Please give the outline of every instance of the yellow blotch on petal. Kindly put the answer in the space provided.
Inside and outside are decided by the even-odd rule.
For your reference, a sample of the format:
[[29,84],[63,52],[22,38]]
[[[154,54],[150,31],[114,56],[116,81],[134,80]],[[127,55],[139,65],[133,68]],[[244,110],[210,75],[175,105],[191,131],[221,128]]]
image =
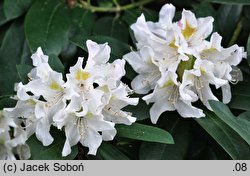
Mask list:
[[62,88],[57,82],[53,80],[50,84],[49,87],[54,90],[62,90]]
[[175,39],[168,45],[171,47],[177,49],[179,47],[175,45],[176,40]]
[[186,39],[193,35],[193,34],[196,30],[196,28],[191,27],[189,23],[186,21],[186,24],[185,29],[182,30],[182,33],[185,38]]
[[175,85],[173,84],[175,83],[171,80],[167,80],[169,81],[166,81],[164,85],[163,86],[163,87],[167,87]]
[[81,80],[87,80],[90,76],[90,74],[89,73],[82,70],[78,70],[76,74],[76,79],[80,81]]
[[205,75],[206,73],[205,69],[201,68],[200,67],[201,74]]

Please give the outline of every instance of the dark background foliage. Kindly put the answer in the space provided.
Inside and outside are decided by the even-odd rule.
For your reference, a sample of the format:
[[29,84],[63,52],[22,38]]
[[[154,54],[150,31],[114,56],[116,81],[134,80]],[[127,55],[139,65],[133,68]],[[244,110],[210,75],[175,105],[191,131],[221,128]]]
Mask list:
[[[250,0],[154,0],[94,0],[90,1],[76,0],[20,0],[16,1],[10,0],[0,0],[0,108],[15,106],[15,101],[8,97],[14,95],[14,83],[20,81],[27,83],[27,74],[32,67],[30,57],[39,45],[50,57],[50,65],[54,70],[66,73],[69,67],[75,64],[78,56],[87,57],[86,47],[85,43],[88,38],[100,43],[108,42],[112,49],[111,60],[118,59],[135,47],[135,42],[130,26],[142,12],[148,20],[157,21],[160,8],[166,3],[172,3],[177,9],[175,20],[179,20],[182,8],[192,10],[199,17],[211,16],[215,17],[214,30],[223,36],[223,46],[227,47],[235,43],[248,49],[248,62],[250,59]],[[70,156],[66,158],[61,157],[61,152],[65,137],[63,133],[53,128],[51,130],[56,140],[52,145],[45,147],[33,136],[27,141],[31,149],[32,159],[250,159],[250,69],[246,59],[240,65],[244,77],[244,81],[232,86],[233,100],[227,105],[217,102],[210,102],[214,112],[206,111],[206,117],[199,119],[183,119],[175,112],[167,112],[161,115],[157,125],[152,125],[149,118],[149,107],[142,100],[137,107],[127,107],[126,109],[133,112],[134,116],[138,117],[137,123],[131,126],[117,125],[118,134],[113,142],[103,142],[96,156],[87,155],[87,149],[79,145],[74,147]],[[126,77],[122,78],[125,83],[129,84],[136,74],[129,65],[126,65]],[[216,94],[221,97],[221,90],[215,90]]]

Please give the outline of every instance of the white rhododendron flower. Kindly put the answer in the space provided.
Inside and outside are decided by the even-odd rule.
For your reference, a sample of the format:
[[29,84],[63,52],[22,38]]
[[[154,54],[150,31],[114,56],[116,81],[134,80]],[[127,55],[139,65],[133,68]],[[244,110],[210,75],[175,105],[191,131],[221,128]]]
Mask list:
[[[126,85],[121,82],[121,78],[125,75],[125,60],[117,59],[112,63],[108,63],[111,50],[107,43],[103,44],[98,44],[89,40],[86,42],[89,55],[85,66],[83,57],[79,57],[75,65],[71,67],[64,81],[62,73],[53,70],[48,63],[49,57],[43,53],[42,49],[39,47],[36,52],[31,56],[34,68],[28,73],[29,81],[27,84],[17,83],[15,87],[17,94],[14,98],[17,102],[15,108],[5,108],[4,111],[5,116],[0,119],[1,123],[0,128],[0,146],[1,150],[0,155],[1,159],[15,159],[12,150],[15,149],[20,158],[30,158],[29,151],[25,142],[31,135],[35,134],[37,138],[45,146],[50,145],[54,140],[50,133],[51,125],[65,132],[66,140],[61,155],[66,156],[71,153],[71,147],[75,145],[79,142],[84,146],[89,147],[89,154],[95,155],[103,140],[113,140],[116,134],[115,124],[121,124],[130,125],[137,120],[130,112],[126,112],[122,110],[126,105],[138,105],[138,98],[128,98],[133,91]],[[14,129],[13,138],[9,135],[10,128]]]
[[[154,103],[150,110],[150,115],[152,123],[157,123],[158,118],[163,112],[177,110],[182,117],[195,117],[197,118],[205,116],[201,109],[195,107],[191,104],[199,100],[209,109],[212,110],[209,104],[209,100],[219,100],[212,92],[210,85],[214,85],[217,89],[221,88],[224,103],[228,103],[231,99],[230,82],[236,82],[242,79],[242,75],[240,71],[236,66],[241,62],[242,58],[246,58],[246,54],[243,47],[239,47],[238,45],[234,45],[228,48],[222,48],[221,43],[222,37],[217,33],[211,34],[213,28],[213,17],[196,18],[192,12],[184,9],[182,12],[182,16],[179,21],[173,22],[173,18],[175,13],[175,7],[171,4],[166,4],[161,9],[159,13],[159,22],[146,21],[143,14],[137,19],[136,23],[132,24],[131,28],[137,41],[137,51],[133,51],[125,55],[124,58],[133,68],[139,74],[132,81],[131,86],[136,93],[143,94],[150,93],[142,98],[148,103]],[[211,40],[207,39],[211,35]]]
[[30,157],[30,153],[29,148],[26,144],[27,137],[25,132],[21,125],[21,121],[19,119],[13,118],[5,111],[0,111],[0,160],[15,160],[17,155],[18,159],[27,159]]

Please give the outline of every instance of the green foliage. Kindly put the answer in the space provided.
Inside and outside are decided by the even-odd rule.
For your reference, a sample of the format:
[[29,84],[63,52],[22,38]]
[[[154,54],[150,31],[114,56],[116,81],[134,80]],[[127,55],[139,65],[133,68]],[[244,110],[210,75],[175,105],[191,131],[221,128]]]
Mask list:
[[38,141],[34,134],[32,137],[31,136],[27,142],[30,148],[31,152],[31,158],[29,159],[40,160],[71,160],[75,158],[78,152],[77,150],[77,146],[72,147],[72,149],[71,154],[66,157],[62,157],[61,151],[62,151],[65,139],[64,133],[54,129],[51,130],[51,135],[53,136],[54,140],[52,144],[50,146],[46,147],[42,145],[40,141]]
[[70,23],[69,19],[68,10],[64,2],[59,0],[37,0],[31,7],[28,12],[25,18],[25,32],[29,46],[32,52],[36,51],[37,47],[41,46],[47,54],[53,54],[58,55],[61,51],[67,39],[68,34],[70,27]]
[[137,123],[135,123],[130,126],[124,125],[118,125],[116,126],[117,132],[117,136],[122,137],[139,140],[146,141],[163,143],[168,144],[173,144],[174,142],[174,141],[171,135],[166,131],[162,130],[162,129],[150,126]]

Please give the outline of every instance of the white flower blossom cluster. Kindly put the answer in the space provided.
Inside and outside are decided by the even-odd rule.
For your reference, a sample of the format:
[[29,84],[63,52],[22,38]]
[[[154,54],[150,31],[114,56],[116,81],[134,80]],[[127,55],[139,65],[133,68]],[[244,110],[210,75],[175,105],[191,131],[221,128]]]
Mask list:
[[[10,126],[16,127],[14,121],[19,121],[20,126],[22,122],[22,137],[15,137],[25,142],[31,135],[35,134],[38,140],[42,142],[44,146],[48,146],[53,142],[53,138],[50,133],[50,128],[52,125],[65,131],[66,139],[62,152],[62,156],[66,156],[71,153],[71,146],[75,145],[79,142],[84,146],[89,148],[89,154],[95,155],[99,146],[101,145],[102,140],[107,141],[112,140],[116,134],[115,124],[123,124],[130,125],[137,120],[131,116],[131,113],[123,111],[122,108],[128,105],[137,105],[139,98],[128,98],[132,91],[129,87],[121,82],[121,77],[125,75],[124,65],[126,61],[118,59],[112,63],[108,63],[111,50],[107,43],[103,44],[98,44],[89,40],[86,42],[89,54],[84,69],[83,65],[84,58],[79,57],[77,63],[71,68],[66,76],[66,82],[64,81],[62,73],[57,72],[52,69],[48,63],[49,56],[43,54],[43,52],[39,46],[38,50],[31,56],[34,67],[28,75],[30,80],[25,86],[21,82],[16,85],[17,96],[16,94],[17,103],[14,108],[5,108],[4,111],[6,119],[1,117],[0,121],[5,121],[1,127],[0,134],[6,142],[9,137],[6,133]],[[8,154],[8,158],[12,158],[11,151],[0,149],[0,156]],[[14,134],[20,135],[17,130]],[[5,147],[5,149],[11,149],[11,147]],[[5,142],[4,146],[10,144]]]
[[[231,98],[230,82],[237,81],[241,72],[236,72],[237,66],[246,55],[244,48],[234,45],[228,48],[222,48],[221,43],[222,37],[217,33],[212,33],[214,20],[212,17],[196,18],[192,12],[184,9],[180,20],[176,22],[172,21],[175,14],[175,7],[171,4],[166,4],[161,9],[159,15],[159,22],[146,21],[143,13],[131,27],[134,33],[137,44],[138,51],[133,51],[123,57],[139,75],[134,78],[132,82],[132,87],[137,94],[148,94],[142,98],[148,103],[154,103],[150,110],[150,117],[152,122],[156,123],[160,115],[164,112],[177,110],[182,117],[195,117],[197,118],[205,116],[202,110],[193,106],[192,103],[200,100],[208,109],[212,110],[209,104],[208,100],[218,100],[212,92],[210,85],[214,85],[217,89],[221,87],[223,96],[223,102],[228,103]],[[211,35],[209,41],[207,38]]]
[[10,118],[4,111],[0,111],[0,160],[15,160],[17,155],[19,159],[27,159],[31,156],[30,155],[29,147],[25,144],[26,134],[24,130],[21,126],[21,122],[19,119],[15,118]]

